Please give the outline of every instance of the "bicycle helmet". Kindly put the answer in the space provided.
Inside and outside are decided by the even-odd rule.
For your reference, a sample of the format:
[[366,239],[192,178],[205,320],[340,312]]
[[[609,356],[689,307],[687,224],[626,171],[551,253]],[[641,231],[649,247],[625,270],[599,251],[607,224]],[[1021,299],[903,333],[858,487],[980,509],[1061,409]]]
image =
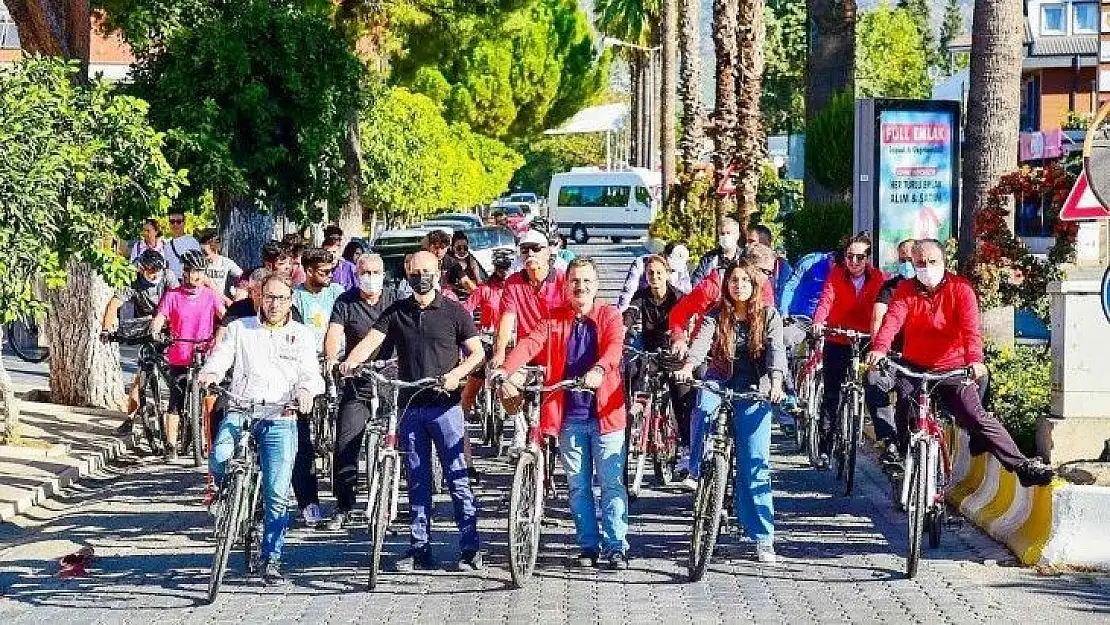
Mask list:
[[197,270],[204,271],[208,266],[208,260],[204,253],[199,250],[187,250],[180,255],[180,258],[183,270]]
[[495,269],[509,269],[512,265],[514,258],[514,254],[512,250],[506,249],[496,249],[493,253],[492,263]]
[[152,249],[146,249],[137,259],[137,264],[140,268],[153,271],[161,271],[166,269],[167,265],[166,261],[163,255],[157,251]]

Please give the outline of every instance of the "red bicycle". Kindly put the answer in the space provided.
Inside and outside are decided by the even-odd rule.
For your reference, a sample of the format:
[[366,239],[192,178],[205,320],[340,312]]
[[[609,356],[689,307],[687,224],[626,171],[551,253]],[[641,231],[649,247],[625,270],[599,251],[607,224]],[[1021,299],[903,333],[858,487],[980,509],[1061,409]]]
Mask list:
[[817,467],[819,459],[818,440],[819,442],[820,411],[824,389],[823,377],[823,337],[808,337],[811,320],[804,316],[794,316],[787,319],[789,323],[796,325],[806,330],[807,336],[804,344],[808,346],[808,350],[792,360],[795,388],[798,395],[798,413],[796,417],[795,440],[799,451],[808,455],[811,465]]
[[657,351],[644,351],[627,345],[625,349],[629,355],[628,362],[640,361],[640,388],[632,392],[628,419],[629,423],[627,469],[626,481],[629,497],[635,500],[639,495],[648,458],[652,461],[653,472],[660,485],[666,485],[672,481],[677,460],[678,431],[674,418],[666,381],[669,374],[661,364],[662,353]]

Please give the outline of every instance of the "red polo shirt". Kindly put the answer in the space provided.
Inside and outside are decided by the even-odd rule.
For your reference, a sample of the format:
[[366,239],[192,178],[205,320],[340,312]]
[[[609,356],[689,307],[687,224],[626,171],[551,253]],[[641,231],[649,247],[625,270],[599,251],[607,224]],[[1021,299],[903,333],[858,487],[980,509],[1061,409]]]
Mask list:
[[543,282],[537,286],[530,285],[525,269],[513,274],[506,281],[502,297],[502,312],[513,313],[516,317],[517,338],[521,338],[531,333],[555,309],[564,304],[565,300],[564,289],[565,275],[563,271],[552,268]]

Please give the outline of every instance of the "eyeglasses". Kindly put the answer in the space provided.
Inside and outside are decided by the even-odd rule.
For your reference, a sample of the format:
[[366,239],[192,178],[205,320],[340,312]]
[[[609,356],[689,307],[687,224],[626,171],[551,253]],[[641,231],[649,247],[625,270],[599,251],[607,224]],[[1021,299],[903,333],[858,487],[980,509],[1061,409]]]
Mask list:
[[773,269],[769,269],[761,267],[758,267],[759,271],[761,271],[765,276],[770,277],[773,275],[774,271]]
[[526,244],[519,247],[521,254],[537,253],[543,249],[543,246],[535,244]]
[[333,266],[334,267],[320,267],[313,270],[316,275],[325,276],[333,275],[337,269]]
[[277,303],[285,303],[291,301],[291,296],[284,295],[280,295],[264,294],[262,299],[266,302]]
[[849,254],[851,253],[845,255],[845,257],[848,261],[859,262],[864,262],[869,258],[869,254],[866,253],[862,254]]
[[185,220],[183,219],[169,219],[170,224],[183,224]]

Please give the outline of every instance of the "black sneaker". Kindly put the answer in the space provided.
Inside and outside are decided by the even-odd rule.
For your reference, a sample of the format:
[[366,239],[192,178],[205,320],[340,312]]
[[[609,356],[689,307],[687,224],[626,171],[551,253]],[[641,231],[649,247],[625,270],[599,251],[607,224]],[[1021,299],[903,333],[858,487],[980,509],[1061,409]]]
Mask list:
[[479,571],[484,568],[483,555],[480,550],[465,550],[460,555],[456,565],[457,570],[462,571]]
[[1014,469],[1022,486],[1026,487],[1041,486],[1045,486],[1051,483],[1056,474],[1055,470],[1050,466],[1043,463],[1038,459],[1032,459],[1024,462]]
[[608,555],[608,569],[615,571],[619,571],[628,570],[630,566],[626,553],[618,551],[615,551]]
[[265,564],[262,576],[263,582],[267,585],[271,586],[284,584],[287,581],[281,572],[280,565],[277,561],[270,561]]
[[599,554],[594,551],[581,551],[577,558],[577,563],[580,568],[596,568],[598,564]]
[[346,511],[341,511],[337,510],[330,519],[326,522],[326,531],[341,531],[348,522],[350,517],[350,513]]
[[431,551],[428,547],[417,549],[410,549],[402,556],[395,561],[394,567],[397,572],[406,573],[416,570],[431,570],[435,568],[436,563]]
[[120,436],[125,436],[131,434],[133,431],[135,418],[132,416],[128,416],[115,431],[116,434]]
[[473,467],[469,467],[467,470],[469,480],[474,484],[480,484],[481,480],[481,475],[477,469]]
[[902,466],[903,460],[897,446],[893,443],[890,443],[885,446],[885,450],[880,457],[879,461],[884,467],[897,466]]

